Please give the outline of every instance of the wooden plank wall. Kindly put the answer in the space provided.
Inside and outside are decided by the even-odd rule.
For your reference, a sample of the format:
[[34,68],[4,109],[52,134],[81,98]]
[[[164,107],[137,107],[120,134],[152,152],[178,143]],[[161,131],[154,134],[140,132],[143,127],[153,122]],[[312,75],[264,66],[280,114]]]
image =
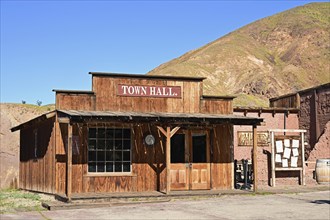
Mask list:
[[233,110],[232,101],[231,99],[217,99],[211,98],[213,99],[202,99],[201,102],[201,111],[202,113],[217,114],[233,114]]
[[[148,79],[114,78],[102,76],[93,76],[93,90],[96,96],[96,110],[101,111],[125,111],[148,112],[161,112],[192,113],[196,113],[200,112],[200,102],[201,90],[200,88],[202,81],[190,81],[186,80],[176,81],[169,81],[157,79]],[[182,90],[182,98],[166,98],[144,97],[131,97],[117,96],[117,84],[137,85],[150,86],[154,85],[163,86],[181,86]]]
[[[132,174],[127,176],[116,173],[112,175],[106,174],[98,174],[94,175],[87,172],[87,140],[88,132],[87,125],[81,124],[75,124],[73,127],[73,136],[78,137],[79,153],[78,155],[73,154],[72,175],[72,193],[101,192],[125,192],[148,191],[165,191],[166,186],[165,153],[165,144],[164,139],[155,126],[152,126],[148,124],[129,124],[125,125],[133,128],[132,133]],[[56,188],[58,193],[65,193],[65,179],[66,175],[65,170],[65,162],[57,162],[56,169],[57,177]],[[152,148],[144,144],[143,139],[147,133],[152,133],[156,138],[156,143]],[[65,150],[64,143],[57,142],[58,146],[56,154],[56,158],[65,157]],[[90,124],[89,126],[96,126],[100,127],[105,126],[111,127],[120,126],[120,125],[112,123],[102,123],[98,124]],[[61,125],[60,139],[66,135],[67,125]]]
[[274,100],[270,100],[270,107],[278,107],[295,108],[299,108],[298,98],[298,97],[300,97],[295,94],[288,96]]
[[[19,168],[20,186],[23,189],[37,191],[50,193],[54,193],[55,189],[55,173],[53,168],[55,164],[54,158],[55,140],[55,134],[54,127],[55,117],[54,117],[42,122],[36,126],[36,125],[20,130],[20,164]],[[37,133],[37,157],[35,157],[35,137],[34,133],[35,129]]]
[[233,153],[231,148],[232,142],[232,133],[233,129],[232,125],[228,124],[221,125],[217,125],[213,130],[211,134],[211,149],[212,147],[211,156],[211,183],[212,189],[232,189],[233,171],[233,159],[232,157]]
[[91,94],[83,94],[63,93],[57,93],[56,96],[56,109],[67,110],[94,110],[95,104],[95,96]]

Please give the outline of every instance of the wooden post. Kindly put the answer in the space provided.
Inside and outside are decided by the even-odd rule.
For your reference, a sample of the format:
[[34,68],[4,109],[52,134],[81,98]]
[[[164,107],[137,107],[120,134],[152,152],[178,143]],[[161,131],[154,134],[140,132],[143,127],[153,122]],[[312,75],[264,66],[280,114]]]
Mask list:
[[255,125],[253,125],[253,178],[254,176],[253,183],[253,188],[254,192],[257,192],[257,126]]
[[171,163],[171,137],[181,128],[179,127],[175,127],[171,132],[171,128],[168,126],[165,131],[162,127],[158,126],[157,127],[166,138],[166,194],[168,194],[170,193],[171,175],[170,177]]
[[70,124],[68,124],[68,132],[67,149],[67,195],[68,201],[71,201],[72,185],[72,125]]
[[171,134],[170,127],[167,127],[166,132],[166,172],[167,176],[166,181],[166,194],[169,194],[170,192],[171,177],[170,175],[171,165],[170,161],[171,151]]
[[301,132],[301,136],[302,148],[302,185],[306,186],[304,185],[306,185],[305,176],[305,153],[304,146],[305,148],[304,141],[304,132]]
[[272,178],[271,182],[272,187],[275,187],[275,177],[276,179],[275,174],[275,147],[274,143],[275,143],[274,137],[274,133],[273,131],[269,132],[271,133],[271,166]]

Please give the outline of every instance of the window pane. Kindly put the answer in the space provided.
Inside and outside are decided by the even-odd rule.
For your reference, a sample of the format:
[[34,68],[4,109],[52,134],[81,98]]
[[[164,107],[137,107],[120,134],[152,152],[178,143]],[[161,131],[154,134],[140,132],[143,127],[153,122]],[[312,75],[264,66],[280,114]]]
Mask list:
[[123,148],[124,149],[125,149],[129,150],[131,147],[131,141],[129,140],[124,140],[123,143],[124,141]]
[[89,128],[89,132],[88,137],[91,138],[96,138],[96,128]]
[[114,129],[106,129],[106,138],[109,139],[113,139],[114,137]]
[[105,128],[99,128],[97,131],[97,137],[100,138],[105,138]]
[[122,163],[115,163],[115,172],[122,172]]
[[106,151],[106,161],[114,161],[114,156],[113,158],[114,151]]
[[116,151],[115,154],[115,161],[122,161],[122,151]]
[[124,151],[123,154],[123,161],[130,161],[130,151]]
[[97,172],[105,172],[105,163],[97,163]]
[[96,148],[96,140],[92,140],[94,139],[90,140],[89,139],[88,145],[88,149],[91,150],[95,150]]
[[97,149],[100,150],[104,150],[105,148],[105,139],[98,139],[97,144]]
[[97,160],[98,162],[102,162],[105,161],[105,151],[97,151]]
[[115,143],[115,150],[122,150],[122,140],[116,140]]
[[113,163],[106,163],[106,172],[113,172]]
[[89,162],[96,161],[96,151],[89,151],[88,154],[88,160]]
[[122,139],[122,129],[115,129],[115,133],[114,131],[115,135],[115,139]]
[[88,172],[96,172],[96,163],[88,163]]
[[123,129],[123,138],[126,139],[130,139],[131,134],[131,130],[129,129]]
[[114,148],[114,140],[107,139],[106,142],[106,149],[109,150],[113,150]]
[[125,162],[127,163],[125,163],[124,161],[123,166],[123,172],[130,172],[130,163]]

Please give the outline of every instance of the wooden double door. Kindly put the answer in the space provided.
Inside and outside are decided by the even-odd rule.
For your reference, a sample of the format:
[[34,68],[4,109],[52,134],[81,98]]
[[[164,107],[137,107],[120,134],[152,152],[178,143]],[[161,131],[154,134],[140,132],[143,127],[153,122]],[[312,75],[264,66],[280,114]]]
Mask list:
[[210,143],[209,132],[203,131],[194,130],[192,131],[184,131],[176,134],[172,136],[171,141],[171,186],[171,190],[187,190],[210,189]]

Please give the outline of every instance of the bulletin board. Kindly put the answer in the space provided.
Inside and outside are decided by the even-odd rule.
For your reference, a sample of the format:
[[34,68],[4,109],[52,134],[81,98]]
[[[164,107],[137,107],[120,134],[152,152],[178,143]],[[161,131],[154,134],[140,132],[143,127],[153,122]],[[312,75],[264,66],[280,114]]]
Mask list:
[[272,177],[272,186],[275,187],[276,171],[300,171],[300,183],[305,186],[305,176],[304,143],[304,134],[306,130],[281,129],[274,129],[269,131],[271,139],[271,147],[272,153],[271,151]]

